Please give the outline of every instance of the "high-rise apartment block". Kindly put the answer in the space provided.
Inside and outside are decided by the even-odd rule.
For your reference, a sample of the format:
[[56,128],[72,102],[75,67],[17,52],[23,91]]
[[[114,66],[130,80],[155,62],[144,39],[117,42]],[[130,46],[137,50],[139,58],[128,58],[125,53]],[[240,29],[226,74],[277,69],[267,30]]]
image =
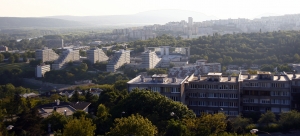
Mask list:
[[66,49],[68,50],[64,50],[57,60],[55,60],[55,61],[52,65],[52,69],[54,70],[58,70],[64,67],[68,62],[73,61],[79,61],[80,59],[79,50],[78,50]]
[[1,46],[0,47],[0,52],[3,52],[8,51],[8,47],[3,45]]
[[107,65],[107,71],[110,72],[114,72],[119,68],[125,64],[130,63],[130,52],[131,51],[127,50],[120,49],[119,51],[115,52],[115,53],[113,57],[113,58],[110,59]]
[[36,77],[40,77],[38,78],[44,77],[44,74],[47,72],[51,70],[50,67],[50,65],[40,64],[42,65],[38,65],[36,68]]
[[[180,101],[191,109],[198,115],[204,112],[214,114],[214,113],[223,112],[230,116],[235,116],[241,113],[245,115],[265,113],[267,111],[271,111],[277,114],[295,109],[300,110],[300,102],[298,98],[300,95],[300,75],[295,73],[288,74],[284,72],[273,74],[269,72],[259,72],[254,75],[240,73],[238,76],[223,76],[222,73],[216,73],[212,72],[202,76],[200,75],[196,76],[193,74],[184,78],[169,77],[165,75],[161,76],[156,75],[149,77],[138,76],[128,82],[128,92],[135,88],[150,90],[154,92],[158,92],[176,101]],[[166,91],[170,93],[170,95],[165,95]],[[180,91],[173,89],[178,87]]]
[[150,49],[149,51],[146,51],[142,53],[142,61],[141,68],[151,69],[156,67],[159,63],[161,60],[162,59],[158,57],[154,51],[153,53]]
[[104,53],[102,49],[96,48],[92,48],[94,49],[87,50],[87,59],[93,64],[95,64],[98,60],[98,62],[107,61],[108,59],[108,58],[105,53]]
[[55,53],[52,49],[48,49],[46,46],[45,48],[41,49],[35,51],[35,55],[37,60],[41,60],[42,62],[53,61],[57,59],[58,59],[59,55]]

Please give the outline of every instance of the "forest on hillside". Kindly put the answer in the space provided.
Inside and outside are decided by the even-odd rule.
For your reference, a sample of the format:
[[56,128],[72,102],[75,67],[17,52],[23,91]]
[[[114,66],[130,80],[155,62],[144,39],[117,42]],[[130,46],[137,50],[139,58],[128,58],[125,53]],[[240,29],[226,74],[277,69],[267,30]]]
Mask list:
[[212,36],[203,36],[195,39],[189,40],[185,40],[179,37],[175,38],[167,35],[163,35],[154,39],[151,39],[143,41],[139,41],[131,42],[128,47],[134,49],[135,52],[140,52],[144,50],[144,47],[156,47],[161,46],[184,47],[190,47],[191,55],[190,60],[190,64],[201,58],[208,59],[209,62],[219,62],[224,65],[229,64],[236,64],[241,65],[245,63],[248,64],[277,64],[296,63],[300,63],[300,58],[299,54],[300,50],[300,31],[277,31],[279,32],[255,33],[246,33],[232,34],[220,35],[216,33]]

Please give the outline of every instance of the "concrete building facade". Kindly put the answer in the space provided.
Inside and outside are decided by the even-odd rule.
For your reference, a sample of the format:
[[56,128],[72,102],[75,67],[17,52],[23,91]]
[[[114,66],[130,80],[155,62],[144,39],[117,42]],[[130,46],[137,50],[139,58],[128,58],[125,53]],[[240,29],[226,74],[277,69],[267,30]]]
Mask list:
[[126,64],[130,63],[130,52],[131,51],[127,50],[120,49],[119,51],[115,52],[114,56],[112,56],[114,57],[110,59],[107,65],[107,71],[110,72],[114,72],[119,68],[125,64]]
[[222,112],[230,116],[235,116],[239,114],[240,103],[239,102],[239,83],[236,77],[227,76],[227,77],[222,76],[222,73],[209,73],[204,77],[191,75],[186,86],[185,91],[187,100],[185,104],[194,111],[196,115],[201,115],[203,112],[211,114],[215,113]]
[[52,69],[54,70],[58,70],[64,67],[68,62],[73,61],[79,61],[80,59],[79,50],[78,50],[66,49],[68,50],[64,50],[57,60],[56,59],[52,65]]
[[103,51],[102,49],[96,48],[92,48],[94,49],[87,50],[87,59],[93,64],[95,64],[98,60],[99,62],[106,61],[109,59]]
[[149,77],[145,77],[141,75],[138,76],[128,82],[127,81],[128,87],[128,91],[130,92],[134,89],[136,88],[141,89],[151,90],[154,92],[158,92],[167,97],[175,101],[184,102],[185,99],[184,94],[184,89],[185,89],[184,85],[184,81],[186,81],[188,77],[184,78],[173,78],[169,77],[165,74],[156,74]]
[[[139,76],[133,79],[128,82],[128,92],[135,88],[150,90],[163,94],[174,100],[179,101],[186,105],[198,115],[199,115],[203,112],[214,114],[214,113],[223,112],[230,116],[236,116],[242,113],[244,115],[265,113],[267,111],[271,111],[277,114],[289,111],[293,109],[300,110],[300,100],[298,99],[300,95],[300,74],[288,74],[284,72],[273,74],[269,72],[259,72],[254,75],[240,73],[238,76],[222,76],[222,73],[215,73],[211,72],[204,76],[200,75],[196,76],[193,74],[184,78],[177,78],[166,76],[159,76],[153,75],[151,78],[147,77]],[[180,87],[180,95],[175,96],[171,95],[167,95],[165,91],[163,91],[166,87],[170,87],[171,93],[174,86]],[[176,84],[171,82],[176,79]]]
[[142,56],[142,59],[141,68],[151,69],[156,67],[159,63],[161,60],[162,59],[158,57],[155,52],[153,52],[151,50],[143,52],[141,56]]
[[42,62],[53,61],[58,59],[59,57],[59,55],[55,53],[52,49],[48,49],[46,46],[45,48],[41,49],[35,51],[36,60],[41,60]]
[[43,65],[38,65],[36,68],[36,77],[40,78],[43,77],[45,76],[43,75],[47,72],[51,70],[50,65],[49,65],[41,64]]

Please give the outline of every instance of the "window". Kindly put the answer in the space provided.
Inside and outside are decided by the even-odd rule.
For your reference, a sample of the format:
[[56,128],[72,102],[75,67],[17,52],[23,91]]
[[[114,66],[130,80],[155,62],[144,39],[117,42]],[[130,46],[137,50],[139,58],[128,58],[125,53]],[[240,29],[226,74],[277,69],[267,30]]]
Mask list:
[[208,93],[208,98],[213,98],[214,97],[214,93]]
[[225,98],[225,94],[224,93],[220,93],[219,96],[219,98]]
[[192,106],[197,106],[198,105],[198,101],[189,101],[189,105]]
[[180,101],[179,97],[177,96],[170,96],[170,98],[174,101]]
[[254,103],[254,99],[244,98],[243,101],[243,103]]
[[229,107],[237,107],[237,102],[229,102]]
[[206,94],[204,93],[199,93],[199,97],[201,98],[205,98],[206,96]]
[[287,92],[283,91],[282,94],[282,96],[289,96],[289,92]]
[[204,101],[199,101],[198,105],[201,106],[206,106],[206,102]]
[[208,102],[208,106],[213,107],[217,107],[218,106],[218,102]]
[[272,99],[271,104],[280,104],[281,102],[281,100],[277,99]]
[[189,97],[194,98],[198,97],[198,94],[196,93],[189,93]]
[[228,94],[230,99],[235,99],[239,96],[237,94]]
[[269,104],[270,103],[270,99],[261,99],[261,101],[260,99],[261,103],[265,104]]
[[289,100],[282,100],[282,104],[285,105],[289,105]]
[[171,92],[174,93],[180,93],[180,88],[178,88],[174,87],[174,89],[173,87]]
[[252,106],[244,106],[243,109],[245,111],[254,111],[254,107]]
[[237,116],[238,115],[238,111],[229,111],[228,115],[231,116]]
[[160,87],[151,87],[152,92],[160,92]]

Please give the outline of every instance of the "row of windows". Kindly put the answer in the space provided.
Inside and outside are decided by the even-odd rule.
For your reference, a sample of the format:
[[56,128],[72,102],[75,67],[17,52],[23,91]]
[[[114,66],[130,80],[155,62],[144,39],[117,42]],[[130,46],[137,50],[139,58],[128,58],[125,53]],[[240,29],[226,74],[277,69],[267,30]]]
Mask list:
[[236,85],[217,85],[201,84],[190,84],[190,88],[193,89],[208,89],[223,90],[237,90],[238,88],[238,86]]
[[281,88],[285,88],[289,87],[289,84],[285,83],[267,83],[259,82],[261,83],[257,82],[245,82],[244,85],[246,87],[266,87]]
[[191,98],[223,98],[236,99],[238,98],[238,94],[226,93],[188,93],[188,96]]
[[200,110],[196,109],[194,110],[193,110],[196,115],[200,115],[204,113],[212,114],[216,114],[220,112],[221,112],[227,115],[232,116],[237,116],[238,115],[238,111],[223,111],[213,110],[215,111],[209,110]]
[[189,101],[189,105],[192,106],[202,106],[217,107],[238,107],[238,103],[236,102],[220,102],[212,101],[214,102],[208,101]]
[[181,101],[179,97],[177,96],[170,96],[168,97],[174,101]]
[[289,92],[283,91],[271,91],[271,96],[289,96]]
[[150,91],[151,90],[154,92],[171,93],[180,93],[180,88],[174,87],[150,87]]
[[254,103],[269,104],[276,104],[289,105],[290,103],[290,101],[288,100],[272,99],[260,99],[260,101],[257,99],[252,99],[244,98],[243,101],[243,103]]

